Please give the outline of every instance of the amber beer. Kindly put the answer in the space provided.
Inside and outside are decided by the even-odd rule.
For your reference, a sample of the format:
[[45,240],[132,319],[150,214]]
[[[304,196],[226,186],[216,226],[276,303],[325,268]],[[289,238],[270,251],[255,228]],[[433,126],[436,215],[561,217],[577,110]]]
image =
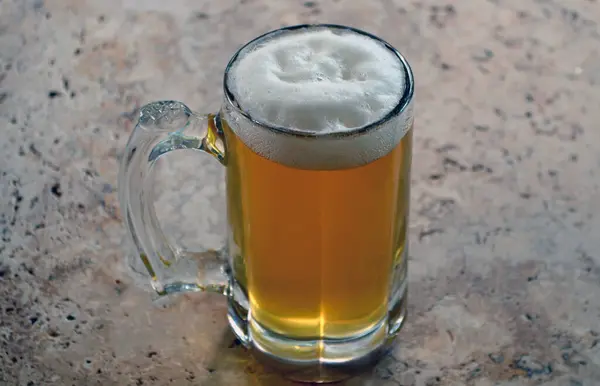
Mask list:
[[377,42],[357,35],[337,35],[326,30],[276,38],[238,59],[231,75],[235,97],[241,108],[262,124],[262,128],[248,122],[224,119],[222,125],[226,136],[228,206],[235,279],[245,287],[249,301],[251,323],[288,338],[306,339],[341,338],[361,336],[376,328],[388,316],[394,267],[403,265],[407,226],[412,136],[410,119],[377,123],[385,120],[402,96],[403,70],[397,57]]
[[386,316],[392,264],[395,257],[401,258],[405,245],[409,187],[409,169],[411,160],[412,132],[408,132],[389,154],[363,166],[334,170],[309,170],[295,169],[261,157],[245,145],[231,130],[226,129],[229,156],[227,176],[229,219],[235,241],[241,253],[237,258],[243,259],[252,316],[261,325],[283,335],[300,338],[331,338],[356,335],[369,330]]

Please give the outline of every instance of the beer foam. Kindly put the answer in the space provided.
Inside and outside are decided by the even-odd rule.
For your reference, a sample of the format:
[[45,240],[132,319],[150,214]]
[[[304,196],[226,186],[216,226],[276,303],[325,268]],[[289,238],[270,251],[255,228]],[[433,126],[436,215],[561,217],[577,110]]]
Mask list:
[[309,137],[283,134],[246,122],[235,109],[225,109],[235,122],[228,121],[232,129],[245,144],[262,156],[289,166],[312,169],[331,169],[353,167],[370,162],[388,153],[398,143],[410,126],[405,119],[394,119],[381,126],[355,136],[321,136],[321,134],[350,132],[381,119],[397,106],[405,91],[405,67],[397,56],[381,42],[350,30],[311,27],[297,30],[275,32],[242,50],[228,73],[227,84],[239,107],[257,121],[303,133],[311,133]]
[[340,34],[327,29],[284,34],[270,39],[254,48],[239,59],[231,74],[232,87],[240,106],[252,116],[270,124],[307,132],[336,132],[350,130],[376,121],[386,115],[399,101],[403,93],[404,73],[401,63],[395,55],[378,41],[356,33],[344,31]]

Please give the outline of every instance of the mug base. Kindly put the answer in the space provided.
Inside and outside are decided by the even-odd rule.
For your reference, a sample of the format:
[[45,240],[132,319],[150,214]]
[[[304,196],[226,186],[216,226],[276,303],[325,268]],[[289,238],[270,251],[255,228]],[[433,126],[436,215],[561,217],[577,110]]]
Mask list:
[[243,344],[251,351],[255,358],[266,366],[271,368],[289,380],[307,383],[335,383],[356,376],[370,369],[389,351],[405,320],[407,310],[406,305],[406,291],[397,299],[396,306],[392,308],[385,319],[380,322],[368,331],[358,336],[347,337],[342,339],[306,339],[300,340],[292,339],[271,331],[253,320],[250,314],[246,319],[239,313],[244,311],[243,307],[235,306],[230,303],[229,312],[229,322],[234,332]]

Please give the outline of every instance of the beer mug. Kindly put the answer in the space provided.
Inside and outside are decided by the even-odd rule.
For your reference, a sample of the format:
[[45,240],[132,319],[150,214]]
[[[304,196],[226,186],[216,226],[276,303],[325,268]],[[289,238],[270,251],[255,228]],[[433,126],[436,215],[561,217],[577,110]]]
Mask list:
[[[224,294],[228,300],[228,321],[237,338],[258,357],[282,371],[287,378],[303,381],[333,382],[378,361],[398,333],[406,316],[407,272],[407,231],[413,119],[413,74],[406,60],[396,49],[376,36],[350,27],[335,25],[298,25],[266,33],[243,46],[228,63],[224,76],[224,96],[221,109],[215,114],[199,114],[178,101],[157,101],[141,108],[139,120],[129,139],[122,161],[119,180],[120,201],[127,230],[148,273],[152,288],[161,296],[190,291],[209,291]],[[213,155],[226,169],[227,233],[225,246],[220,250],[188,251],[170,243],[161,230],[154,210],[152,169],[158,159],[180,149],[194,149]]]

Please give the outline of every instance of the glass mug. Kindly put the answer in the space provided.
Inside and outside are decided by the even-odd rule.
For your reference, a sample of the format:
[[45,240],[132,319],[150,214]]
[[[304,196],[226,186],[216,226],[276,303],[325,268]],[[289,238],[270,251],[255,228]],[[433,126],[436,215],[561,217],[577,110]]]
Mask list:
[[[164,101],[151,103],[141,108],[139,120],[129,139],[120,169],[119,192],[127,230],[150,277],[152,287],[160,296],[190,291],[210,291],[224,294],[228,300],[228,321],[236,337],[261,360],[277,367],[286,377],[301,381],[329,382],[344,378],[376,362],[389,347],[405,320],[407,285],[407,230],[412,141],[414,83],[410,66],[399,52],[376,36],[349,27],[336,25],[297,25],[270,32],[247,43],[230,60],[224,75],[224,102],[217,114],[197,114],[178,101]],[[302,132],[262,121],[241,108],[231,87],[230,71],[240,57],[274,35],[317,29],[355,33],[379,42],[396,57],[404,74],[403,95],[383,118],[358,128],[340,132]],[[196,149],[210,154],[226,167],[228,235],[226,245],[221,250],[187,251],[169,244],[159,225],[153,205],[153,166],[158,158],[178,149]],[[382,133],[396,139],[388,151],[358,166],[346,167],[345,160],[353,160]],[[253,151],[251,140],[237,134],[251,129],[273,143],[283,144],[273,150],[275,156],[268,159]],[[291,147],[304,157],[291,163],[277,162],[277,153],[285,154]],[[336,161],[323,166],[311,155],[326,149]]]

